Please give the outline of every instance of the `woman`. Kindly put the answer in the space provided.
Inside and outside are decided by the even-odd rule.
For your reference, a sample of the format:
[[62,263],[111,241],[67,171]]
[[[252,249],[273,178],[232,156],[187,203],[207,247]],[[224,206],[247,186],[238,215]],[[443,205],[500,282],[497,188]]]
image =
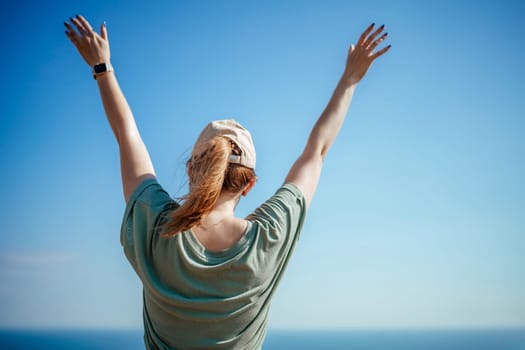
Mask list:
[[189,192],[180,205],[171,198],[156,181],[154,169],[127,102],[121,91],[111,64],[108,37],[104,23],[98,35],[83,16],[78,15],[66,25],[66,34],[90,67],[97,82],[106,114],[120,148],[122,183],[127,205],[121,231],[121,242],[127,257],[143,284],[145,342],[147,349],[260,349],[263,342],[270,302],[297,240],[320,175],[323,160],[343,124],[354,90],[374,60],[389,50],[390,45],[373,53],[388,34],[382,34],[384,25],[375,30],[371,24],[360,37],[356,46],[350,45],[345,69],[329,103],[312,130],[306,146],[276,193],[245,219],[234,217],[234,209],[241,197],[246,195],[255,183],[255,149],[249,132],[232,119],[211,122],[201,133],[188,160]]

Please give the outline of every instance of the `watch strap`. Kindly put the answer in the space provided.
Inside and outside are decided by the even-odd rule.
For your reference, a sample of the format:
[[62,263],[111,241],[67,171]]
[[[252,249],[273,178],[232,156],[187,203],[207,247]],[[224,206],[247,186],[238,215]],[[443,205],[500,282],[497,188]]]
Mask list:
[[99,63],[94,65],[93,68],[93,78],[96,80],[98,76],[100,76],[112,71],[113,71],[113,68],[109,62],[105,63],[106,62],[102,63]]

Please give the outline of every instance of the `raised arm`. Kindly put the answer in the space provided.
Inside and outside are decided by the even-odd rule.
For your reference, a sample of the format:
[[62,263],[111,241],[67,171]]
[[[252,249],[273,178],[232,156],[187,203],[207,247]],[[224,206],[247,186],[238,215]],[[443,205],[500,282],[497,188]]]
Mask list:
[[344,72],[338,83],[332,96],[327,106],[314,126],[312,130],[304,150],[292,167],[285,181],[287,183],[292,183],[299,187],[305,196],[307,207],[310,204],[318,183],[324,158],[339,132],[345,119],[356,86],[364,76],[374,60],[389,50],[390,45],[374,53],[374,49],[387,38],[387,32],[381,35],[384,25],[374,31],[374,23],[363,32],[356,45],[350,46]]
[[[87,64],[93,69],[97,65],[103,71],[95,74],[105,112],[110,125],[118,142],[120,153],[121,173],[125,200],[127,201],[140,182],[147,178],[155,177],[154,169],[149,155],[144,143],[141,138],[131,110],[122,92],[110,63],[110,51],[107,30],[104,22],[100,29],[100,35],[96,33],[86,19],[78,15],[70,19],[71,23],[64,23],[67,29],[66,34]],[[105,68],[99,64],[105,64]]]

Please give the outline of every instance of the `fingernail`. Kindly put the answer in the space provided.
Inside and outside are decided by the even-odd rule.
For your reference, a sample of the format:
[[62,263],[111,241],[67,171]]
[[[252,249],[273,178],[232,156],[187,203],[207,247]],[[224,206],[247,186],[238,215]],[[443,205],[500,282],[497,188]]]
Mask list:
[[74,17],[79,18],[80,18],[80,15],[78,14]]
[[380,28],[384,28],[385,26],[383,23]]
[[68,19],[71,21],[73,21],[73,18],[71,17]]
[[375,26],[375,22],[371,24],[372,27]]
[[103,24],[104,27],[106,27],[106,21],[104,21]]
[[386,37],[388,34],[388,32],[385,32],[383,35]]

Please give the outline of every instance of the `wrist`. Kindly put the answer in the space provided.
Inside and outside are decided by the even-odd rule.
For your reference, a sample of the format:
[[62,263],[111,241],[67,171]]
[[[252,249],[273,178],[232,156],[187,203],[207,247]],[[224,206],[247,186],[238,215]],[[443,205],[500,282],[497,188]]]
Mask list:
[[360,82],[357,80],[349,74],[348,74],[345,72],[341,77],[339,83],[340,86],[346,90],[354,90],[358,84]]
[[355,86],[358,84],[362,77],[358,77],[356,73],[351,70],[347,68],[344,69],[341,79],[342,83],[343,81],[346,85],[351,86]]
[[93,77],[96,81],[99,77],[101,77],[109,73],[114,71],[114,70],[109,60],[106,62],[101,62],[96,64],[92,66],[92,71]]

